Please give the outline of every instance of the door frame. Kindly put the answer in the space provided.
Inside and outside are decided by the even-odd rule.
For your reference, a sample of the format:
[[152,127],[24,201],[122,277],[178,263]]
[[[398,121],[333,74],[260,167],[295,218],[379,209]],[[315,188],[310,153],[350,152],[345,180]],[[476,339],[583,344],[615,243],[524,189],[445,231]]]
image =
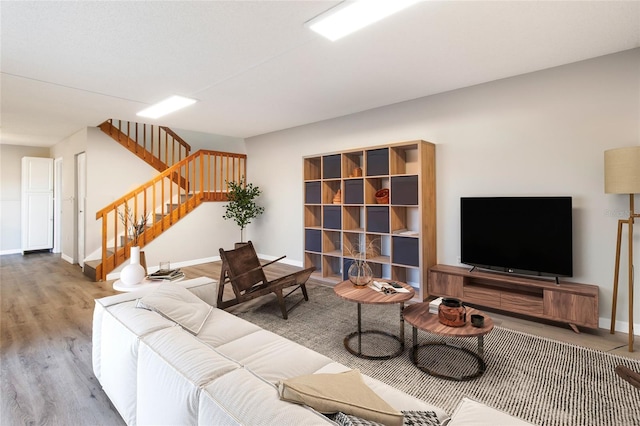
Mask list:
[[75,155],[75,210],[74,214],[75,220],[75,237],[74,263],[78,263],[80,267],[84,268],[84,260],[86,256],[85,225],[86,213],[86,153],[84,151]]
[[63,161],[63,157],[59,157],[54,160],[54,239],[52,253],[61,253],[62,249],[61,227],[62,211],[62,181]]

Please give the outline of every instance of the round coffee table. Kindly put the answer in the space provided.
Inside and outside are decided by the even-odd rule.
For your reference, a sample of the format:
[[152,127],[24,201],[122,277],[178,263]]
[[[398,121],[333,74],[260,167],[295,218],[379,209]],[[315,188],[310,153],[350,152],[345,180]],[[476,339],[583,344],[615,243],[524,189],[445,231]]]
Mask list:
[[[346,300],[357,303],[357,331],[351,333],[344,338],[344,346],[350,353],[361,358],[379,360],[390,359],[399,355],[404,351],[404,321],[402,313],[404,308],[404,303],[414,297],[415,293],[414,289],[406,283],[395,281],[409,292],[398,292],[394,294],[387,294],[377,291],[366,286],[360,287],[355,286],[348,280],[337,284],[334,288],[334,292],[340,297]],[[361,309],[361,304],[396,304],[400,304],[400,331],[398,336],[384,331],[376,330],[362,330]],[[364,354],[362,350],[362,335],[375,334],[390,337],[399,343],[399,348],[391,354],[379,355]],[[357,349],[353,349],[350,345],[350,340],[357,336]],[[384,281],[389,282],[389,280],[379,279],[375,281]]]
[[[467,306],[466,311],[467,323],[461,327],[451,327],[440,323],[438,315],[429,313],[429,302],[413,304],[404,309],[403,314],[405,321],[413,326],[413,344],[411,356],[414,363],[417,367],[429,374],[446,379],[462,381],[472,379],[481,375],[486,371],[486,364],[484,360],[484,336],[493,330],[494,325],[493,321],[489,316],[478,310]],[[418,351],[420,347],[432,346],[444,346],[454,351],[459,352],[477,363],[477,368],[468,374],[456,375],[439,371],[434,367],[429,367],[421,364],[418,358]],[[477,353],[465,348],[453,345],[446,342],[428,342],[418,345],[417,334],[418,329],[434,334],[447,337],[478,338],[478,346]],[[481,328],[472,326],[470,319],[472,314],[484,315],[484,324]],[[446,360],[442,360],[446,365]]]

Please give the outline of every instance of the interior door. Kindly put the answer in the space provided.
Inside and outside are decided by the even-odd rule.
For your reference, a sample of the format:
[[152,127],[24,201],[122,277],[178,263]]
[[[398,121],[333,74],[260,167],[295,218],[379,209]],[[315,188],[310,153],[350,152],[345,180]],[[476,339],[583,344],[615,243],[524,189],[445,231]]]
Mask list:
[[53,186],[54,182],[53,159],[36,157],[22,157],[22,252],[28,251],[49,249],[53,249]]
[[84,267],[85,251],[85,217],[86,195],[86,153],[82,152],[76,156],[76,197],[77,239],[77,247],[76,260],[80,267]]

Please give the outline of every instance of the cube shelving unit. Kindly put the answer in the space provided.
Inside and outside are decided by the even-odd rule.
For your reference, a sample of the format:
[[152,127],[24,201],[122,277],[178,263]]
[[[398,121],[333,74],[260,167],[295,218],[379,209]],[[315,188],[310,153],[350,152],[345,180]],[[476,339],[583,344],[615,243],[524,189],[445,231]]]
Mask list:
[[[428,271],[436,262],[435,149],[435,145],[429,142],[418,140],[303,157],[305,250],[305,267],[315,266],[314,278],[329,283],[336,284],[346,279],[347,268],[356,255],[364,255],[377,277],[407,282],[416,290],[416,300],[423,301],[428,295]],[[380,204],[375,193],[384,188],[389,190],[389,204]]]

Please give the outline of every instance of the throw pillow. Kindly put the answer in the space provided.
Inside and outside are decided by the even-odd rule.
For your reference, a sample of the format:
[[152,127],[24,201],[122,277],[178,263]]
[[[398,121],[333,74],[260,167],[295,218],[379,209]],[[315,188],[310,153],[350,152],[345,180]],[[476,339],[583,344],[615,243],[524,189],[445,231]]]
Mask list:
[[136,307],[154,311],[174,322],[178,324],[188,331],[195,335],[199,333],[206,320],[214,308],[209,305],[185,288],[174,283],[163,283],[153,292],[143,297],[137,301]]
[[[404,421],[403,426],[440,426],[441,424],[435,412],[431,411],[401,411],[404,415]],[[367,420],[351,415],[346,414],[342,412],[327,415],[328,418],[340,426],[384,426],[379,423]]]
[[321,413],[331,413],[342,412],[365,419],[391,426],[401,426],[403,422],[403,415],[380,397],[370,388],[364,382],[358,370],[352,370],[335,374],[315,374],[300,376],[279,382],[280,397],[284,400],[309,406]]

